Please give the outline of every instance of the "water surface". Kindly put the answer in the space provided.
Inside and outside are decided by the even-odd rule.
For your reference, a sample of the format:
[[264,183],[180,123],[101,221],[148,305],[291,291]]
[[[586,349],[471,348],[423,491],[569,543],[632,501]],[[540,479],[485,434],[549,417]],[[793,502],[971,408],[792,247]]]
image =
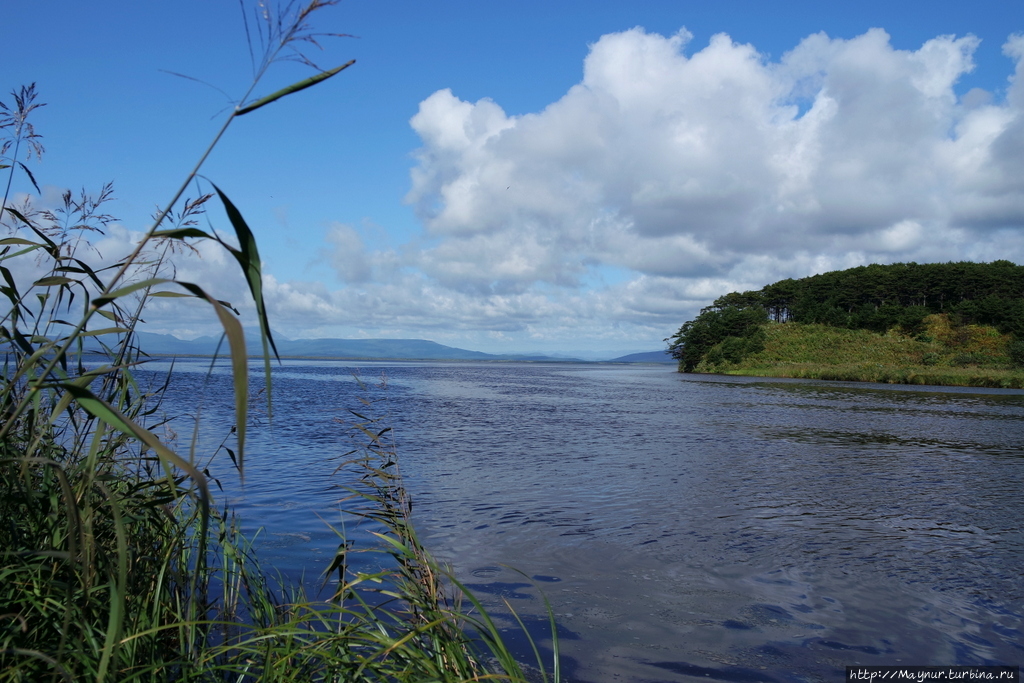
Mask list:
[[[386,368],[389,388],[370,392],[392,416],[407,487],[414,493],[414,520],[429,548],[494,605],[503,596],[536,624],[544,614],[537,587],[547,595],[557,616],[571,680],[588,681],[778,681],[835,680],[847,664],[1019,664],[1024,657],[1024,590],[1019,577],[1024,545],[1020,522],[1024,517],[1024,392],[679,375],[666,366],[432,363],[289,362],[274,372],[274,428],[254,432],[245,489],[226,484],[249,527],[264,526],[260,554],[288,573],[316,575],[338,542],[323,520],[339,522],[331,507],[339,497],[331,459],[351,448],[338,419],[364,395],[349,373],[353,365],[370,381]],[[206,381],[205,426],[226,419],[226,375],[203,380],[198,362],[177,367],[176,394],[194,401]]]

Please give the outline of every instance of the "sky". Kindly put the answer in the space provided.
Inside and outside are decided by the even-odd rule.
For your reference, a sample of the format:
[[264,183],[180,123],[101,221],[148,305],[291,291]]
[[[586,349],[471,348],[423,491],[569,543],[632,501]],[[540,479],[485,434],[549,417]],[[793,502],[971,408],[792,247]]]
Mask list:
[[[722,293],[869,263],[1010,260],[1024,265],[1024,2],[899,2],[609,1],[345,0],[311,18],[325,37],[305,52],[322,69],[357,60],[336,77],[235,120],[201,171],[240,208],[259,241],[271,327],[288,338],[417,338],[485,352],[561,352],[598,356],[664,348],[663,340]],[[114,261],[144,233],[156,206],[169,200],[252,80],[253,68],[244,12],[252,35],[259,7],[248,0],[180,0],[172,4],[125,0],[15,0],[3,6],[0,100],[11,105],[10,91],[34,82],[46,106],[32,113],[46,153],[25,161],[43,189],[33,204],[53,208],[64,189],[94,193],[112,181],[116,200],[103,207],[116,218],[95,241],[97,258]],[[219,246],[204,245],[200,257],[177,256],[176,274],[237,305],[248,323],[253,319],[243,279]],[[165,299],[146,310],[146,330],[189,338],[216,332],[218,324],[208,308]],[[252,94],[257,97],[313,74],[307,65],[275,62]],[[222,209],[211,203],[201,227],[231,234]],[[23,175],[16,175],[15,195],[36,194]]]

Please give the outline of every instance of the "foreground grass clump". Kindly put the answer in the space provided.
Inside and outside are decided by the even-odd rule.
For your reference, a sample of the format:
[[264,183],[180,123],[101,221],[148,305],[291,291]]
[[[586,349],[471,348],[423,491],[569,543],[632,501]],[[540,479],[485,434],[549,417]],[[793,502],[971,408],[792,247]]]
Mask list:
[[[0,513],[4,519],[0,596],[5,611],[0,627],[0,680],[321,681],[416,681],[527,680],[522,669],[502,643],[499,633],[478,602],[428,556],[412,529],[409,503],[397,471],[396,455],[378,421],[366,420],[355,427],[368,437],[365,447],[351,453],[341,467],[352,482],[350,512],[374,523],[380,546],[356,549],[344,541],[324,576],[335,584],[327,599],[313,600],[298,587],[273,587],[226,513],[203,518],[196,493],[164,478],[145,457],[131,461],[132,444],[123,438],[88,455],[52,444],[32,458],[13,456],[0,459]],[[356,571],[349,564],[354,553],[375,553],[380,572]],[[464,599],[476,613],[472,617],[461,607]]]
[[728,361],[714,346],[694,371],[741,375],[891,383],[1006,388],[1024,388],[1024,369],[1013,367],[1013,338],[988,326],[974,325],[954,326],[946,315],[928,315],[921,333],[912,336],[897,329],[881,334],[867,330],[851,330],[819,324],[770,323],[763,326],[763,349],[743,357],[737,362]]
[[[253,297],[264,349],[268,402],[272,391],[269,367],[274,347],[263,298],[259,254],[251,231],[236,206],[212,182],[193,199],[183,198],[213,146],[234,119],[341,72],[345,64],[246,104],[252,92],[279,53],[317,42],[307,19],[332,1],[310,0],[304,5],[288,2],[279,14],[259,2],[252,33],[265,53],[252,84],[200,160],[130,253],[100,267],[88,240],[114,220],[104,209],[113,192],[107,185],[97,195],[64,193],[61,206],[44,207],[36,180],[24,162],[44,152],[30,118],[38,106],[34,86],[15,91],[13,104],[0,103],[0,168],[8,176],[0,210],[0,346],[3,368],[0,384],[0,681],[414,681],[527,680],[479,604],[426,553],[414,534],[394,451],[377,419],[360,417],[356,428],[367,440],[342,465],[352,485],[352,513],[376,525],[380,547],[357,549],[342,539],[337,556],[324,573],[334,588],[325,599],[312,599],[300,587],[274,586],[259,565],[228,510],[215,505],[211,469],[227,464],[244,474],[249,392],[247,350],[237,310],[195,284],[174,279],[170,258],[197,239],[217,242],[239,263]],[[184,439],[185,451],[173,437],[159,404],[174,378],[156,387],[141,386],[134,371],[146,358],[137,345],[136,328],[154,297],[184,297],[209,307],[223,329],[233,373],[235,417],[219,447],[201,452],[196,438]],[[234,234],[230,241],[195,227],[212,198],[219,198]],[[353,569],[350,558],[357,552],[377,552],[378,562]],[[15,204],[10,198],[15,177],[30,185]]]

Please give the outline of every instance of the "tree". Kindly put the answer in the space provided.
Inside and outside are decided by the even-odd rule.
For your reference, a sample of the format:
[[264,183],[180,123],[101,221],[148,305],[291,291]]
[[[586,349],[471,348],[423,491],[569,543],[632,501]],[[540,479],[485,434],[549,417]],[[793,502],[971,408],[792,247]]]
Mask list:
[[745,306],[721,305],[723,298],[703,310],[697,318],[684,324],[672,338],[669,349],[672,356],[680,361],[680,369],[685,372],[692,372],[714,346],[731,339],[738,339],[722,351],[726,360],[737,362],[747,354],[763,348],[763,331],[758,335],[762,325],[768,321],[768,313],[760,304],[754,303]]

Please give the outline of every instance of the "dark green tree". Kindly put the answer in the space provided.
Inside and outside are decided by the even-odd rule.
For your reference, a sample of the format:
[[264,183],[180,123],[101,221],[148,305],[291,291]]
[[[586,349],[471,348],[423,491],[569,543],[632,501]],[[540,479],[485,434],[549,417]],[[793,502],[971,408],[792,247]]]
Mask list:
[[700,312],[697,318],[684,324],[670,340],[669,349],[673,357],[680,361],[680,367],[685,372],[691,372],[717,344],[727,342],[720,351],[722,358],[731,362],[737,362],[748,354],[763,349],[764,334],[760,327],[768,321],[767,311],[758,302],[745,305],[729,305],[726,301],[741,302],[740,298],[728,294]]

